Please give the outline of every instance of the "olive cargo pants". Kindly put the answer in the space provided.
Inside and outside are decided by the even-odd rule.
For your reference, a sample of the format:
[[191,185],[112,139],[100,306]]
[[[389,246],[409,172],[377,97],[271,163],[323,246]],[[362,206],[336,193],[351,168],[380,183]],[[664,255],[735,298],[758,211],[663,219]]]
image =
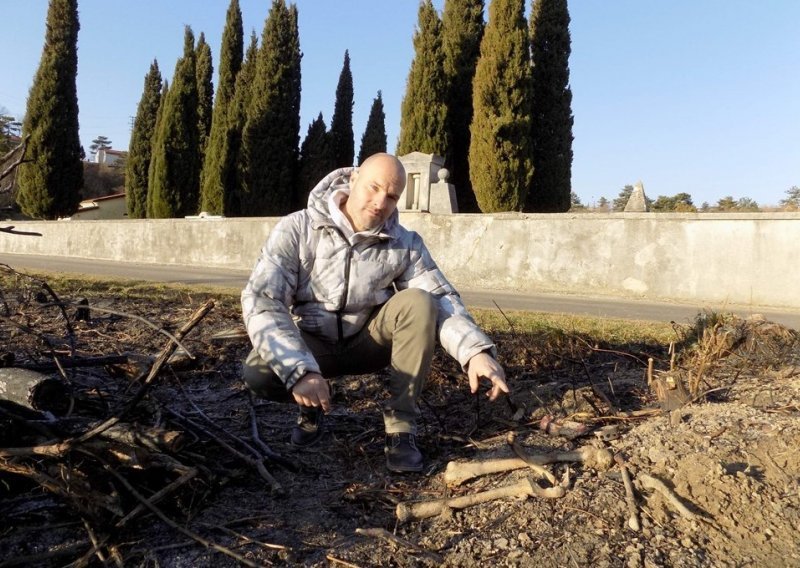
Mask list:
[[[418,401],[430,368],[435,346],[437,314],[437,300],[426,291],[411,288],[399,292],[376,310],[359,333],[339,343],[328,343],[308,333],[301,332],[304,340],[320,366],[321,373],[326,379],[338,376],[372,373],[390,367],[389,398],[384,408],[384,424],[387,433],[409,432],[415,433],[416,421],[419,414]],[[243,377],[248,387],[257,395],[271,400],[288,401],[293,400],[283,384],[254,348],[245,359]]]

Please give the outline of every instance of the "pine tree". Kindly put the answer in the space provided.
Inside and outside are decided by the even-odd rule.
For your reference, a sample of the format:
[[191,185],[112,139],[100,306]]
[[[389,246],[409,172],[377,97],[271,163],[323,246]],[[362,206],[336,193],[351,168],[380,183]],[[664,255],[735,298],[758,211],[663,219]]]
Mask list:
[[112,141],[105,136],[101,135],[92,140],[92,144],[90,146],[90,153],[95,156],[99,150],[102,149],[104,150],[112,148]]
[[532,144],[534,172],[524,211],[534,212],[566,212],[570,208],[572,151],[572,136],[573,117],[571,109],[572,94],[569,85],[569,68],[568,61],[571,50],[569,27],[570,19],[566,0],[534,0],[531,13],[530,32],[533,95],[532,100]]
[[201,198],[200,209],[214,215],[230,215],[234,212],[225,208],[226,195],[234,191],[235,179],[235,155],[232,151],[231,138],[236,134],[230,129],[229,113],[235,91],[236,78],[241,68],[243,60],[243,31],[242,16],[238,0],[231,0],[227,13],[225,27],[223,31],[218,83],[212,117],[212,123],[201,176]]
[[354,153],[354,137],[352,119],[354,99],[353,88],[353,80],[351,72],[349,52],[345,51],[343,66],[338,81],[334,108],[329,135],[330,139],[330,145],[335,167],[348,167],[353,165]]
[[481,212],[519,211],[524,204],[532,173],[530,130],[531,126],[531,80],[527,24],[524,17],[524,0],[494,0],[490,5],[490,15],[481,44],[480,55],[473,86],[473,119],[470,130],[471,136],[469,159],[471,180]]
[[447,130],[449,145],[446,155],[446,165],[450,171],[450,181],[455,187],[459,212],[478,212],[478,206],[470,179],[469,168],[470,125],[473,113],[472,92],[472,84],[480,52],[480,45],[484,28],[484,0],[445,0],[443,14],[443,49],[445,77],[448,90],[447,99],[448,112],[447,117]]
[[183,56],[177,61],[172,83],[165,97],[159,123],[154,137],[149,179],[149,195],[152,208],[148,207],[148,216],[159,218],[181,217],[196,213],[198,206],[199,168],[196,65],[193,34],[191,28],[186,26]]
[[41,219],[52,219],[70,215],[78,208],[83,182],[83,168],[79,135],[78,106],[76,87],[77,65],[77,43],[79,27],[77,0],[51,0],[48,8],[45,43],[39,66],[29,93],[26,114],[23,124],[23,135],[29,135],[26,156],[30,161],[21,165],[19,169],[17,202],[26,215]]
[[301,146],[299,164],[297,201],[296,206],[304,207],[311,189],[326,175],[338,166],[333,157],[334,152],[330,144],[331,138],[326,130],[326,126],[321,113],[310,125],[307,134]]
[[214,97],[212,80],[213,68],[211,49],[205,39],[204,33],[200,32],[195,52],[196,60],[196,75],[198,102],[197,107],[198,129],[198,142],[199,164],[201,168],[204,161],[207,143],[210,132],[212,119],[213,97]]
[[381,90],[377,95],[373,102],[362,139],[358,158],[359,165],[370,156],[376,153],[387,151],[387,138],[385,126],[385,116]]
[[228,121],[228,151],[232,165],[231,177],[232,185],[225,191],[224,200],[225,214],[229,216],[237,216],[245,214],[246,210],[243,204],[247,204],[246,183],[248,172],[247,165],[242,146],[243,131],[247,120],[247,109],[251,103],[252,87],[259,50],[256,32],[252,31],[250,40],[241,69],[236,78],[233,98],[230,107]]
[[297,171],[300,110],[300,61],[301,57],[296,6],[287,7],[284,0],[274,0],[265,24],[252,87],[252,96],[247,113],[247,120],[243,133],[243,152],[247,170],[246,185],[246,209],[250,215],[283,215],[290,212],[295,203],[294,197]]
[[146,214],[146,208],[148,185],[148,174],[151,157],[151,144],[161,98],[162,80],[157,61],[154,60],[147,75],[145,76],[143,92],[139,102],[131,136],[126,164],[126,203],[129,218],[144,218]]
[[418,26],[413,39],[415,54],[409,74],[401,111],[401,131],[396,153],[401,155],[416,151],[444,156],[448,146],[446,127],[447,114],[446,97],[447,92],[444,73],[441,31],[441,22],[431,0],[423,0],[418,11]]

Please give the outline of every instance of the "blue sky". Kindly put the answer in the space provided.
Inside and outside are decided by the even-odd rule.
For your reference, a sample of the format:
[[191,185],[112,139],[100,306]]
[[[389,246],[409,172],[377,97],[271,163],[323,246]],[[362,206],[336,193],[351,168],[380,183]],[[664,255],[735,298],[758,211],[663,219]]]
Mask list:
[[[649,197],[688,192],[698,205],[705,201],[713,204],[723,196],[749,197],[764,205],[777,204],[791,186],[800,184],[800,3],[795,0],[574,0],[570,2],[572,49],[570,64],[574,117],[573,189],[587,205],[601,197],[615,198],[623,186],[641,180]],[[190,25],[197,36],[203,31],[213,51],[216,78],[220,41],[229,0],[80,0],[79,73],[77,80],[82,142],[86,148],[97,135],[106,135],[119,150],[127,148],[131,124],[150,62],[157,58],[163,75],[170,79],[182,47],[184,25]],[[354,127],[357,151],[372,101],[379,89],[383,92],[390,151],[394,150],[399,132],[400,107],[413,54],[412,37],[416,24],[417,0],[296,0],[300,21],[302,68],[301,139],[319,111],[329,124],[345,48],[349,49],[354,82]],[[2,71],[0,105],[18,117],[24,113],[27,96],[42,50],[47,0],[0,0]],[[247,37],[253,28],[260,37],[270,4],[269,0],[240,0]],[[444,0],[433,2],[441,10]]]

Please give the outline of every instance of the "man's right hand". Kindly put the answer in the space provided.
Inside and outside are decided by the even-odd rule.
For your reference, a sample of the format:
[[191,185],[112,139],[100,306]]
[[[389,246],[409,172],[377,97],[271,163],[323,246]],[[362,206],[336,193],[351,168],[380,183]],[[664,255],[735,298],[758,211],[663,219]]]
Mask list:
[[321,407],[323,411],[327,413],[331,407],[329,386],[327,381],[320,374],[309,372],[299,379],[292,389],[292,394],[296,402],[301,406]]

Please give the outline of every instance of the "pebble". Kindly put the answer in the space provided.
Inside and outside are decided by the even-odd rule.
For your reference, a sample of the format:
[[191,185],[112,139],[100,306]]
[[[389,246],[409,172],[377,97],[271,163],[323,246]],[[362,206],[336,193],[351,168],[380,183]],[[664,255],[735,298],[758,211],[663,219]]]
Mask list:
[[496,549],[501,550],[507,550],[508,548],[509,543],[507,539],[505,538],[499,538],[494,540],[493,544]]

